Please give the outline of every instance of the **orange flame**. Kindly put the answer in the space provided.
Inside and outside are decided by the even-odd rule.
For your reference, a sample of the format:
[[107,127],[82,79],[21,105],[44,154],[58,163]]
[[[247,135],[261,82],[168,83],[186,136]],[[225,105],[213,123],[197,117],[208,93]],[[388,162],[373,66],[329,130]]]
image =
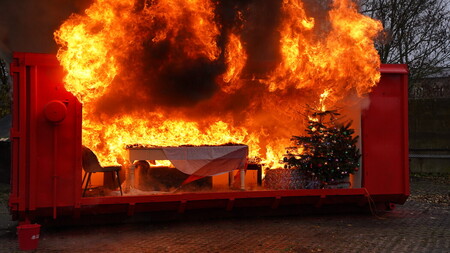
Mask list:
[[[60,47],[58,59],[67,72],[65,79],[65,87],[83,102],[83,143],[96,151],[103,165],[124,163],[125,145],[138,143],[143,145],[172,146],[187,144],[198,145],[206,144],[217,145],[230,142],[247,144],[250,148],[250,156],[262,158],[269,166],[279,161],[290,143],[290,137],[303,128],[304,118],[299,113],[303,112],[307,103],[315,103],[322,98],[322,106],[333,107],[355,93],[359,95],[369,92],[379,79],[379,58],[373,46],[373,39],[381,29],[380,23],[358,13],[354,4],[349,0],[335,0],[330,8],[323,10],[325,18],[321,19],[310,15],[300,0],[284,0],[279,11],[281,19],[278,27],[279,43],[265,43],[276,48],[279,56],[264,58],[264,52],[251,51],[247,42],[255,39],[251,34],[258,22],[245,19],[251,5],[242,7],[237,5],[227,11],[239,16],[236,20],[244,20],[242,25],[224,23],[225,15],[220,10],[228,5],[212,0],[97,0],[81,15],[72,15],[55,33],[55,38]],[[257,67],[246,68],[263,58],[260,63],[275,62],[274,68],[264,73],[252,73]]]
[[240,39],[238,36],[232,33],[229,37],[229,41],[226,48],[225,55],[225,63],[227,64],[228,68],[226,72],[223,76],[223,80],[228,86],[222,85],[222,90],[228,93],[237,90],[241,88],[243,84],[239,79],[246,62],[247,57]]
[[324,91],[334,88],[331,96],[333,101],[338,101],[354,90],[360,95],[368,92],[379,80],[380,76],[378,69],[380,62],[377,52],[373,46],[373,38],[382,28],[380,23],[358,13],[355,4],[349,0],[336,0],[328,14],[330,25],[330,30],[326,36],[322,33],[317,34],[313,29],[315,25],[315,19],[306,16],[301,0],[290,0],[282,2],[283,18],[280,29],[281,41],[282,61],[267,83],[270,90],[285,89],[289,87],[295,87],[296,89],[313,88],[320,94]]

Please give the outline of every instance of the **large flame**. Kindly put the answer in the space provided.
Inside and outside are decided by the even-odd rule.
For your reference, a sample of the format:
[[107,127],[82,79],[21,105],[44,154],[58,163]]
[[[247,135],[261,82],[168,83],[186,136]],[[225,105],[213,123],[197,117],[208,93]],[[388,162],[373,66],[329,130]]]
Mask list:
[[[67,72],[64,86],[83,103],[83,143],[95,151],[104,165],[123,163],[126,144],[135,144],[165,146],[240,143],[250,145],[250,156],[262,158],[269,166],[281,159],[292,135],[297,134],[303,126],[305,105],[326,101],[327,107],[344,106],[347,97],[366,94],[379,80],[379,58],[373,45],[373,39],[381,29],[380,23],[358,13],[357,8],[350,0],[336,0],[330,5],[309,13],[301,0],[241,2],[237,1],[185,0],[96,0],[82,15],[72,15],[55,33],[55,38],[60,47],[58,58]],[[266,36],[254,35],[260,20],[266,18],[257,15],[272,15],[275,31],[268,30]],[[259,14],[251,8],[269,4],[270,13]]]
[[[269,90],[283,89],[292,86],[298,89],[314,87],[319,95],[325,90],[335,89],[331,96],[334,97],[334,101],[338,101],[354,90],[360,95],[366,93],[379,80],[380,75],[376,67],[380,64],[378,53],[374,50],[372,38],[380,31],[381,26],[378,22],[358,13],[354,3],[349,0],[336,0],[328,14],[330,23],[329,27],[314,29],[316,25],[314,19],[307,16],[300,0],[283,1],[282,9],[284,13],[280,28],[281,39],[280,43],[282,54],[282,61],[269,80],[268,84]],[[329,31],[323,33],[324,29]]]
[[222,90],[226,92],[233,92],[241,88],[243,83],[240,79],[240,76],[247,60],[247,56],[245,52],[241,41],[239,37],[233,33],[230,34],[228,43],[226,48],[225,55],[225,62],[228,67],[226,73],[223,74],[223,80],[225,84],[222,85]]

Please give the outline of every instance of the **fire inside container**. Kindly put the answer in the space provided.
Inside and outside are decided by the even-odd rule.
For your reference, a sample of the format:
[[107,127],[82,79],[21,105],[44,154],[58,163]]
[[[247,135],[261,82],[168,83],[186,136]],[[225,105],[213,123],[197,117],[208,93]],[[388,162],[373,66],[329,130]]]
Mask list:
[[[11,68],[14,84],[14,99],[12,135],[12,191],[10,201],[11,212],[20,220],[32,215],[81,215],[95,204],[103,212],[139,212],[223,207],[228,210],[248,206],[278,206],[299,204],[304,200],[318,205],[342,202],[366,204],[370,201],[403,203],[409,194],[407,148],[407,68],[403,65],[381,65],[372,40],[381,29],[380,23],[358,13],[355,5],[350,0],[340,0],[324,5],[311,1],[196,1],[188,4],[183,1],[94,1],[84,14],[72,15],[54,34],[60,49],[57,56],[16,52]],[[314,155],[319,148],[332,146],[333,141],[346,144],[329,152],[331,161],[311,162],[316,171],[308,170],[308,161],[321,158],[303,155],[309,150]],[[332,162],[340,162],[351,149],[359,152],[351,173],[342,171],[346,164],[331,167]],[[286,152],[293,146],[292,137],[309,135],[311,140],[289,156]],[[331,120],[321,120],[324,112],[340,112]],[[319,177],[326,166],[335,173]],[[336,176],[336,170],[348,177]],[[296,167],[286,157],[298,162]],[[350,134],[349,142],[342,141]]]

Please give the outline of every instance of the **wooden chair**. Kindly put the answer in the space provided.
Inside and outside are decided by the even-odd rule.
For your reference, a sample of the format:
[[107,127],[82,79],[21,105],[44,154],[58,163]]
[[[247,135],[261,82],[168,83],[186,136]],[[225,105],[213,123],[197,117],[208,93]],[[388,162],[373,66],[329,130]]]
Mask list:
[[[106,172],[115,172],[120,190],[121,196],[123,195],[120,181],[119,172],[121,170],[121,166],[112,166],[102,167],[99,162],[97,156],[93,152],[93,151],[86,147],[82,145],[82,166],[85,173],[82,182],[82,186],[84,186],[83,194],[82,196],[84,197],[90,181],[92,173],[101,172],[105,173]],[[113,182],[115,181],[114,174],[115,173],[111,173],[113,178]]]

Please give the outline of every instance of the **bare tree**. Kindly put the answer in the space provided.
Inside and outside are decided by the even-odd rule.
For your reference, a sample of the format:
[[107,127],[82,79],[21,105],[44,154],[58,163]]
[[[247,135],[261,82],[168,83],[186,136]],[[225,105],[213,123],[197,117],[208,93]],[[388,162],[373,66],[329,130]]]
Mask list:
[[11,102],[10,91],[10,87],[8,75],[8,71],[6,63],[3,59],[0,58],[0,118],[8,114],[9,114],[10,110]]
[[418,79],[438,73],[442,68],[450,65],[450,14],[449,16],[450,5],[448,0],[359,0],[360,4],[361,12],[381,21],[384,27],[384,31],[377,40],[376,45],[383,63],[404,63],[409,65],[410,71],[410,78],[412,82]]

